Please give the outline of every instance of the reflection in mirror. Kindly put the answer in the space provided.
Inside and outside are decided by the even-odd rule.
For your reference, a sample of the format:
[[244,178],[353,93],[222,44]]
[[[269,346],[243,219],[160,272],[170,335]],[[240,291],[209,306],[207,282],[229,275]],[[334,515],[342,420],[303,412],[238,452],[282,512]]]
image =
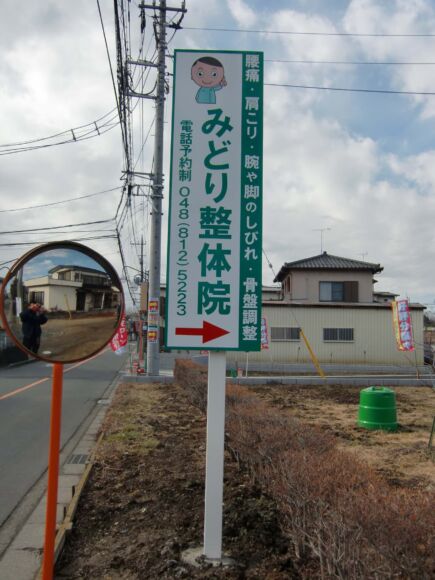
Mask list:
[[[52,243],[51,248],[21,260],[13,268],[3,292],[3,304],[4,316],[10,331],[18,343],[35,355],[51,362],[71,362],[89,357],[98,351],[110,341],[118,325],[122,311],[123,299],[119,279],[112,267],[99,255],[77,244],[60,244],[54,248]],[[72,250],[71,246],[79,247]]]

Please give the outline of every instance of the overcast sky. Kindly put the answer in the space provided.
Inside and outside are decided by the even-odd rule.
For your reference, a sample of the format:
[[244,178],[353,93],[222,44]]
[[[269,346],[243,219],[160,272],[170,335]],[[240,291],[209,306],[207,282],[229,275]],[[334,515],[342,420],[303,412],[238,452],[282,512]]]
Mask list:
[[[323,228],[323,249],[334,255],[380,263],[384,268],[374,289],[394,292],[417,302],[435,304],[435,95],[335,91],[271,86],[284,84],[415,93],[435,93],[435,2],[431,0],[268,0],[206,0],[187,0],[183,27],[169,43],[169,53],[175,48],[249,50],[263,50],[265,62],[264,193],[264,249],[274,271],[264,259],[264,284],[270,284],[283,263],[319,254]],[[123,161],[121,134],[116,119],[114,92],[96,0],[28,2],[24,7],[14,0],[1,0],[0,41],[1,153],[77,139],[73,142],[0,156],[0,263],[19,257],[30,245],[5,246],[1,244],[34,244],[56,239],[78,238],[107,257],[122,274],[118,245],[115,235],[114,219],[121,196]],[[119,207],[121,241],[130,277],[137,273],[141,233],[145,240],[145,268],[148,261],[149,210],[148,197],[135,197],[126,213]],[[152,171],[154,106],[152,100],[133,100],[133,155],[136,171]],[[170,75],[166,114],[165,173],[162,260],[162,277],[166,268],[166,233],[172,81]],[[116,76],[116,61],[113,1],[100,0],[112,64]],[[137,2],[130,2],[132,59],[138,57],[140,46],[140,22]],[[143,92],[153,89],[154,75],[137,67],[132,70],[134,87]],[[148,13],[142,53],[153,58],[152,12]],[[243,30],[328,33],[323,35],[250,33]],[[108,219],[113,221],[70,228],[64,226]],[[59,230],[25,232],[26,230],[58,226]],[[240,29],[235,32],[211,31],[205,28]],[[172,61],[168,57],[168,72],[172,72]],[[146,178],[135,182],[147,184]]]

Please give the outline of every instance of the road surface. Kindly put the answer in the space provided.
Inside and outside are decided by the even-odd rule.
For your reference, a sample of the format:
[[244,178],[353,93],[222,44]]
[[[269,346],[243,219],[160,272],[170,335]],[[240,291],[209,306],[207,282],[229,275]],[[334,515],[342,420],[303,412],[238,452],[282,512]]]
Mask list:
[[[41,362],[33,362],[25,365],[0,369],[0,529],[23,499],[41,477],[47,467],[50,413],[52,365]],[[88,416],[92,413],[96,406],[125,364],[126,355],[117,356],[110,350],[106,350],[90,360],[65,366],[64,370],[62,428],[62,448],[68,443]]]

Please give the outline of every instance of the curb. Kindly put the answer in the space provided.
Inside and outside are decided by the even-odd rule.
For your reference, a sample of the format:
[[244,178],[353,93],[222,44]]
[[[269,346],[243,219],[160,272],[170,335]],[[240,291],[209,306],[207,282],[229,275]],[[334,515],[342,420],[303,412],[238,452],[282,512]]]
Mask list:
[[[61,554],[67,535],[73,526],[73,521],[81,494],[89,478],[94,462],[95,455],[103,435],[99,436],[100,427],[112,400],[114,394],[123,380],[119,373],[107,387],[102,398],[97,403],[94,409],[85,421],[78,439],[66,444],[60,453],[65,456],[61,463],[58,482],[57,517],[57,529],[55,541],[55,563]],[[46,488],[33,509],[27,517],[24,523],[4,551],[0,560],[0,580],[39,580],[41,576],[42,556],[44,544],[46,509]]]
[[38,359],[32,358],[30,358],[26,360],[19,361],[6,365],[6,368],[12,368],[26,365],[38,362]]
[[163,374],[156,376],[150,376],[142,374],[136,375],[131,374],[126,372],[121,372],[121,381],[125,382],[142,383],[170,383],[174,381],[173,374]]
[[[89,478],[93,467],[96,453],[105,433],[101,433],[90,455],[83,473],[78,483],[72,487],[72,497],[68,506],[64,511],[64,520],[58,527],[55,539],[54,554],[54,565],[56,564],[61,554],[68,535],[73,528],[73,524],[78,505],[79,500]],[[42,563],[36,578],[39,580],[42,578]]]

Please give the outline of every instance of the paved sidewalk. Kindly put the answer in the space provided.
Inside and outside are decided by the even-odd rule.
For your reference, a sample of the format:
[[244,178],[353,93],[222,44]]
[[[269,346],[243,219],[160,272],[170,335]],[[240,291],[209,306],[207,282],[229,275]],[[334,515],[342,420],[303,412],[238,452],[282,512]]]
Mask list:
[[[0,580],[34,580],[37,576],[42,563],[42,557],[45,529],[46,494],[44,493],[38,504],[22,528],[5,551],[0,561]],[[75,488],[79,482],[86,468],[86,462],[95,446],[99,429],[103,420],[113,394],[119,383],[118,379],[110,389],[110,398],[100,400],[95,414],[85,433],[61,465],[59,478],[57,516],[57,523],[62,524],[68,506],[73,498]]]

